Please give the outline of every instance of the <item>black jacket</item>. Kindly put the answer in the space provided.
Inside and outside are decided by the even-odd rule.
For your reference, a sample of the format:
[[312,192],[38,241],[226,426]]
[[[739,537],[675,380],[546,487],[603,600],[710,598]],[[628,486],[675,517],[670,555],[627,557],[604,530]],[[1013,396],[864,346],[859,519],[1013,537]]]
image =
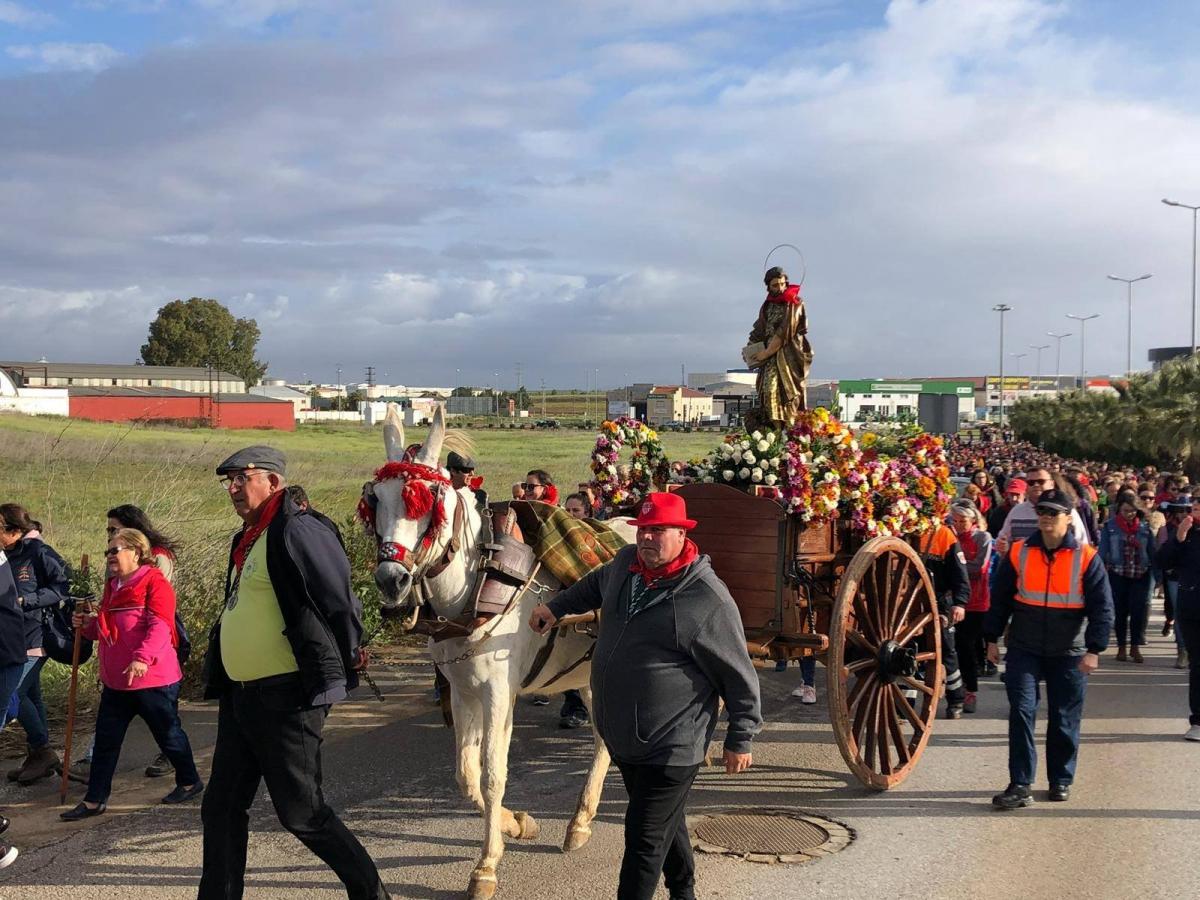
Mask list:
[[21,600],[24,617],[24,633],[25,649],[34,649],[43,647],[43,610],[57,606],[67,600],[70,592],[68,566],[55,551],[38,538],[24,538],[9,548],[6,552]]
[[[1017,574],[1007,553],[1001,558],[983,630],[986,641],[996,643],[1011,619],[1008,637],[1008,647],[1043,656],[1081,656],[1085,651],[1100,654],[1107,648],[1114,617],[1114,609],[1107,573],[1097,551],[1083,573],[1084,610],[1078,611],[1044,606],[1040,607],[1016,602]],[[1079,545],[1073,533],[1069,530],[1061,546],[1054,551],[1046,551],[1040,532],[1035,532],[1026,542],[1031,551],[1052,557],[1063,549],[1079,550]]]
[[1200,526],[1193,526],[1182,543],[1177,540],[1177,526],[1169,526],[1169,538],[1159,551],[1155,564],[1166,570],[1173,570],[1173,577],[1179,582],[1175,603],[1175,615],[1178,620],[1200,620]]
[[19,602],[20,595],[13,574],[12,568],[4,551],[0,551],[0,667],[23,664],[26,658],[26,652],[24,632],[24,614]]
[[[310,706],[324,706],[343,700],[359,682],[355,667],[362,634],[362,608],[350,585],[350,565],[333,522],[315,510],[301,511],[287,495],[261,540],[266,540],[267,569],[280,606],[287,638],[296,658],[303,690]],[[220,652],[220,617],[212,627],[204,665],[205,699],[214,699],[221,696],[231,683],[223,665]],[[232,552],[240,536],[240,530],[232,542],[226,581],[226,596],[231,586],[234,569]]]

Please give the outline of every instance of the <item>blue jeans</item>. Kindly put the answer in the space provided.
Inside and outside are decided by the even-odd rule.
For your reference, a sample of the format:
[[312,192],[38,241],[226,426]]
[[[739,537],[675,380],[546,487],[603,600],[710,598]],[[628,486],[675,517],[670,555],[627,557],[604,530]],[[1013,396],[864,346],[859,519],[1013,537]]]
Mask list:
[[21,682],[17,690],[20,701],[18,720],[27,735],[28,750],[32,752],[49,746],[50,741],[45,708],[42,699],[40,685],[40,673],[48,657],[28,656],[23,667]]
[[[1177,601],[1179,581],[1171,579],[1164,579],[1164,593],[1173,613]],[[1176,621],[1176,626],[1174,630],[1174,635],[1176,646],[1178,651],[1184,651],[1185,649],[1182,633]]]
[[25,668],[25,663],[18,662],[0,668],[0,711],[0,731],[2,731],[7,723],[7,711],[9,704],[21,682]]
[[177,709],[179,682],[169,686],[131,690],[114,690],[105,686],[102,692],[96,723],[95,744],[86,800],[91,803],[105,803],[111,792],[112,781],[128,726],[136,715],[145,721],[162,752],[168,756],[175,768],[176,785],[191,786],[200,781],[188,739],[182,728]]
[[1037,752],[1035,734],[1039,681],[1045,681],[1049,718],[1046,742],[1046,762],[1050,784],[1070,785],[1073,781],[1078,753],[1080,727],[1088,677],[1078,670],[1080,656],[1040,656],[1010,647],[1006,657],[1005,685],[1010,704],[1009,723],[1009,770],[1011,782],[1028,785],[1035,781],[1037,769]]

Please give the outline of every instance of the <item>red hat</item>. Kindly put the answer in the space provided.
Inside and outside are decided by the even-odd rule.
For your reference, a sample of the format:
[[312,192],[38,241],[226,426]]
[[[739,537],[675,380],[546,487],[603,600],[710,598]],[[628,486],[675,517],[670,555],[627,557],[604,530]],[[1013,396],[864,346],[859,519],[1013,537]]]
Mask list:
[[639,508],[639,516],[629,523],[637,527],[664,526],[691,529],[697,525],[696,521],[688,518],[684,499],[676,493],[657,492],[648,494]]
[[1013,478],[1008,481],[1005,486],[1005,493],[1014,493],[1019,492],[1024,494],[1027,490],[1027,484],[1023,479],[1017,478]]

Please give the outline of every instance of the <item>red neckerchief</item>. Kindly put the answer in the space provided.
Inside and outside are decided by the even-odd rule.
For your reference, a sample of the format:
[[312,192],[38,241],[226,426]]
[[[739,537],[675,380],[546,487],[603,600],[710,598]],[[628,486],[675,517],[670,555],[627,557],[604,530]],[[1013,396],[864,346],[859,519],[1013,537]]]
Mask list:
[[630,571],[641,576],[648,587],[661,580],[672,577],[696,560],[699,553],[697,546],[691,539],[685,539],[685,544],[681,553],[674,559],[665,565],[655,569],[647,568],[637,555],[630,567]]
[[266,503],[258,520],[255,524],[244,528],[233,553],[233,557],[236,570],[240,574],[247,556],[257,539],[267,528],[281,507],[285,491],[281,490],[275,493]]
[[966,532],[955,532],[956,538],[966,558],[973,561],[981,548],[973,539],[974,529]]
[[156,567],[151,564],[144,564],[119,586],[117,577],[107,579],[98,616],[97,627],[100,634],[110,645],[114,644],[119,632],[109,616],[118,609],[129,609],[141,607],[150,611],[168,624],[171,634],[172,645],[178,648],[178,637],[175,626],[174,617],[175,609],[162,607],[161,598],[151,597],[143,584],[141,590],[131,590],[122,597],[120,606],[116,606],[116,596],[126,588],[132,588],[144,581],[150,570]]
[[789,305],[797,305],[801,303],[800,290],[800,285],[789,285],[784,291],[777,295],[768,294],[765,302],[774,303],[781,303]]

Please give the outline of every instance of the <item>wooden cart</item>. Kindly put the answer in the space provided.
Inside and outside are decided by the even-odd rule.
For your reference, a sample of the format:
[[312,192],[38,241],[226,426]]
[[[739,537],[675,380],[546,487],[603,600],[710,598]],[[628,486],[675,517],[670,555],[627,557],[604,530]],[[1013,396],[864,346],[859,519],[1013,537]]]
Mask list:
[[815,654],[828,668],[828,702],[835,738],[848,767],[866,785],[882,791],[901,783],[914,768],[931,735],[941,689],[940,627],[933,585],[918,553],[903,539],[882,536],[862,543],[851,536],[848,528],[827,524],[807,526],[787,514],[779,501],[718,484],[688,484],[677,488],[697,526],[690,535],[730,590],[740,610],[750,655],[760,659],[788,660]]

